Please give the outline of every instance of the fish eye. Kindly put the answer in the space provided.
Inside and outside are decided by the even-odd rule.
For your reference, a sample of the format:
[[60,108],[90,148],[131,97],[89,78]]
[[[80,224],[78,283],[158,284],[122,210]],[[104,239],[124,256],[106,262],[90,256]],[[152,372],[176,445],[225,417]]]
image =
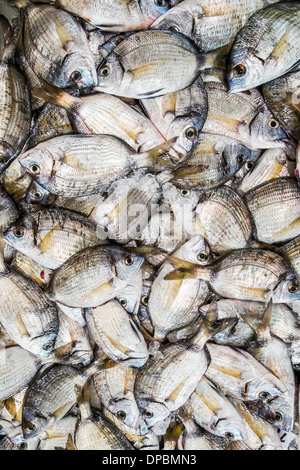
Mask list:
[[110,68],[108,66],[104,66],[100,71],[100,75],[103,77],[107,77],[110,73]]
[[241,77],[245,76],[246,72],[247,71],[245,66],[241,64],[239,64],[233,68],[233,74],[235,78],[243,78]]
[[165,7],[168,6],[167,1],[165,0],[154,0],[154,2],[157,6],[161,7]]
[[244,155],[240,154],[238,155],[237,156],[237,161],[240,165],[241,164],[244,162]]
[[13,229],[13,233],[15,237],[20,239],[24,237],[25,231],[23,227],[22,226],[18,226]]
[[125,298],[121,298],[119,301],[122,306],[125,307],[127,306],[127,300]]
[[278,422],[282,421],[282,414],[278,412],[276,412],[274,416],[274,421]]
[[175,26],[171,26],[173,27],[168,28],[170,32],[171,31],[176,32],[180,32],[180,31],[179,27]]
[[27,450],[28,448],[28,444],[25,442],[21,442],[19,446],[18,445],[19,450]]
[[81,362],[77,364],[77,367],[81,368],[85,366],[86,365],[82,362]]
[[145,419],[149,419],[153,418],[154,414],[151,410],[145,410],[143,414],[143,415]]
[[124,258],[124,262],[126,266],[132,266],[134,262],[134,257],[133,257],[129,255]]
[[288,286],[288,290],[290,293],[294,293],[298,292],[299,288],[299,286],[297,284],[293,283],[292,283]]
[[279,123],[276,119],[272,118],[268,121],[268,124],[269,128],[274,129],[278,129],[279,125]]
[[253,162],[252,162],[247,162],[245,167],[247,168],[245,169],[249,171],[253,168],[254,164]]
[[118,411],[117,414],[118,419],[122,421],[126,421],[125,420],[127,416],[125,412],[121,410],[122,411]]
[[46,351],[49,351],[53,346],[54,342],[53,341],[49,341],[51,342],[46,343],[43,347],[42,349]]
[[30,423],[26,426],[26,430],[32,432],[34,432],[37,428],[37,426],[35,424],[31,423]]
[[73,82],[78,82],[82,79],[82,75],[79,71],[75,71],[71,74],[70,79]]
[[148,296],[143,296],[141,300],[141,304],[144,306],[148,306],[149,298]]
[[197,135],[197,130],[193,127],[191,127],[187,129],[185,133],[186,136],[189,140],[194,141],[196,139]]
[[259,394],[259,398],[266,400],[267,399],[271,397],[271,394],[268,392],[262,391],[264,392],[260,392]]
[[42,195],[43,196],[41,192],[35,192],[33,195],[36,200],[38,200],[42,199]]
[[230,432],[225,432],[224,435],[224,437],[231,440],[234,439],[234,434]]
[[197,259],[200,261],[205,261],[207,260],[209,256],[207,252],[203,250],[204,251],[202,251],[197,255]]
[[39,175],[40,173],[40,167],[38,165],[34,164],[30,166],[30,172],[35,175]]
[[299,370],[300,370],[300,364],[293,364],[294,369]]
[[186,189],[180,191],[181,196],[186,198],[190,196],[191,195],[191,191]]

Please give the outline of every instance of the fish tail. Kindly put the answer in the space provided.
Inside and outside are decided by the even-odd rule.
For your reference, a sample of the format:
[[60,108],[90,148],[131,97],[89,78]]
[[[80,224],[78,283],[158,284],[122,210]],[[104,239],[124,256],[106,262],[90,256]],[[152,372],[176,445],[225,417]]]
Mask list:
[[73,97],[63,90],[52,85],[44,81],[40,80],[42,86],[39,88],[35,88],[31,91],[34,97],[42,99],[47,102],[67,110],[71,109],[76,104],[81,102],[80,98]]
[[170,168],[174,168],[178,162],[174,162],[172,159],[173,155],[169,152],[172,150],[173,145],[177,138],[175,138],[161,144],[146,152],[137,155],[136,161],[135,163],[137,168],[145,168],[161,170],[165,170]]
[[202,267],[198,265],[179,259],[175,257],[169,256],[166,261],[170,263],[175,269],[166,275],[164,279],[167,280],[193,279],[199,279],[207,281],[210,279],[210,267],[208,266]]
[[229,328],[236,324],[238,318],[234,317],[230,317],[221,319],[218,319],[217,312],[212,311],[207,314],[204,318],[202,323],[198,331],[194,337],[191,341],[201,347],[203,347],[211,338],[225,329]]
[[267,304],[264,312],[261,318],[257,318],[257,316],[253,316],[248,311],[240,313],[242,318],[248,325],[256,334],[259,338],[267,340],[270,336],[270,324],[272,312],[272,299],[270,299]]

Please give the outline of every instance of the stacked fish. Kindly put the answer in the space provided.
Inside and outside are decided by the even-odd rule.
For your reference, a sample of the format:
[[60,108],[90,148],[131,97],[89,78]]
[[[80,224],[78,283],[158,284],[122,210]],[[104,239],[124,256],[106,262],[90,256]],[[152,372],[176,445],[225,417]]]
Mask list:
[[1,1],[0,23],[2,42],[0,69],[0,221],[1,241],[0,282],[0,450],[85,450],[276,450],[296,448],[299,429],[298,376],[300,358],[300,191],[298,183],[300,167],[300,31],[300,3],[265,0],[105,0]]

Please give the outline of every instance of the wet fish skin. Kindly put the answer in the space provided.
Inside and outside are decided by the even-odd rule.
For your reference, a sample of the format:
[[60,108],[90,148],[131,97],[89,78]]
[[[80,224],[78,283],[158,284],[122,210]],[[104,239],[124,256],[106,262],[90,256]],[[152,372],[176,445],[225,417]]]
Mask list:
[[268,6],[254,14],[237,36],[231,52],[228,73],[229,90],[234,93],[252,88],[273,80],[283,75],[296,66],[300,59],[299,48],[299,17],[300,15],[299,4],[282,3]]
[[104,244],[107,242],[98,238],[96,225],[93,222],[71,211],[55,209],[47,209],[34,212],[20,219],[4,233],[4,240],[19,251],[28,256],[41,266],[54,270],[61,266],[64,262],[76,253],[87,247]]
[[136,33],[127,38],[115,47],[98,69],[98,84],[93,90],[126,97],[139,99],[152,98],[183,89],[192,84],[199,75],[199,67],[201,60],[198,49],[184,36],[179,33],[164,31],[150,30]]
[[96,83],[96,71],[92,54],[89,48],[87,39],[84,31],[75,18],[68,13],[51,5],[39,5],[29,4],[25,10],[24,33],[23,40],[24,52],[29,65],[38,77],[54,85],[64,88],[71,86],[78,88],[91,87]]
[[[111,300],[126,287],[131,276],[137,272],[143,261],[143,257],[134,253],[128,249],[116,246],[105,247],[97,246],[92,248],[88,248],[73,256],[60,267],[54,274],[50,282],[48,289],[48,295],[52,299],[70,307],[91,308],[101,305]],[[127,265],[129,261],[132,265]]]
[[10,225],[16,221],[19,215],[19,211],[14,201],[8,194],[5,190],[3,186],[0,185],[0,217],[1,215],[0,222],[0,230],[2,234]]
[[151,27],[157,29],[180,31],[192,40],[201,49],[206,52],[216,49],[232,42],[238,33],[253,13],[275,1],[271,2],[264,0],[256,0],[250,3],[244,0],[234,0],[229,2],[202,0],[196,2],[192,0],[185,0],[178,5],[174,7],[157,20]]

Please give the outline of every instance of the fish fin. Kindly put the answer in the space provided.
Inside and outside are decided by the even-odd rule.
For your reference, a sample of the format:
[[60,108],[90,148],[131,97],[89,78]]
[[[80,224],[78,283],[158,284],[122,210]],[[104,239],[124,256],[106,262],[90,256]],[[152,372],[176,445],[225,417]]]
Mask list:
[[180,383],[173,391],[166,400],[166,403],[170,402],[172,403],[176,403],[176,400],[179,396],[185,386],[186,382],[185,380],[181,382]]
[[55,28],[61,42],[62,46],[62,48],[66,50],[68,48],[68,44],[74,42],[73,38],[70,35],[66,30],[63,25],[57,17],[55,19]]
[[290,235],[290,233],[292,230],[300,227],[300,217],[294,220],[294,221],[287,225],[283,228],[275,233],[274,236],[279,237],[284,237],[291,238]]
[[68,434],[68,437],[66,445],[66,450],[71,451],[75,451],[76,449],[73,438],[71,434]]
[[5,407],[12,417],[13,416],[15,419],[17,416],[17,414],[15,401],[13,397],[12,397],[5,400]]
[[207,341],[217,334],[226,329],[234,325],[237,321],[236,317],[223,318],[219,320],[218,317],[217,312],[210,311],[203,319],[203,320],[198,331],[195,335],[190,341],[195,344],[203,348]]
[[196,264],[191,263],[177,258],[172,256],[168,256],[166,260],[169,263],[175,268],[175,270],[167,274],[164,279],[166,280],[189,279],[195,279],[210,280],[210,267],[208,266],[202,267]]
[[39,88],[37,87],[32,90],[32,95],[37,98],[39,98],[47,102],[62,108],[68,110],[72,108],[78,104],[82,104],[82,99],[74,97],[70,95],[65,91],[46,82],[41,79],[40,80],[42,86]]
[[65,404],[60,407],[49,416],[48,421],[49,427],[55,423],[53,422],[55,422],[68,413],[75,403],[73,402],[75,401],[71,401]]
[[70,167],[74,169],[79,170],[85,171],[88,169],[86,165],[84,164],[77,158],[73,155],[66,152],[64,152],[63,157],[63,162]]
[[291,24],[276,44],[275,48],[273,50],[265,62],[267,63],[272,61],[276,61],[276,64],[280,58],[288,51],[289,41],[287,40],[291,30],[294,26]]
[[[194,175],[198,173],[202,172],[208,169],[208,165],[203,165],[199,166],[192,166],[188,167],[178,168],[172,171],[171,173],[175,181],[176,181],[177,178],[182,178],[187,176]],[[173,181],[174,180],[170,181],[173,182]]]
[[34,0],[33,1],[29,0],[15,0],[11,1],[9,0],[8,2],[10,5],[19,9],[27,8],[28,7],[33,3],[34,3]]
[[1,58],[1,62],[7,62],[11,60],[14,56],[17,48],[19,44],[19,39],[21,35],[22,30],[23,18],[22,14],[17,20],[16,25],[12,28],[7,18],[0,14],[0,22],[2,33],[3,40],[4,44],[3,53]]
[[52,242],[53,232],[56,232],[54,231],[59,230],[59,224],[57,224],[54,228],[50,230],[47,234],[37,245],[37,247],[39,247],[41,253],[43,254],[48,251],[49,251],[52,246]]
[[142,153],[136,155],[135,165],[137,168],[162,169],[174,168],[178,162],[174,163],[171,158],[170,150],[172,149],[173,145],[176,141],[178,137],[176,137],[157,146],[147,152]]
[[256,334],[258,337],[264,341],[268,340],[270,337],[270,324],[272,312],[273,302],[271,297],[267,302],[265,310],[262,316],[258,319],[252,315],[246,312],[240,312],[241,317]]

